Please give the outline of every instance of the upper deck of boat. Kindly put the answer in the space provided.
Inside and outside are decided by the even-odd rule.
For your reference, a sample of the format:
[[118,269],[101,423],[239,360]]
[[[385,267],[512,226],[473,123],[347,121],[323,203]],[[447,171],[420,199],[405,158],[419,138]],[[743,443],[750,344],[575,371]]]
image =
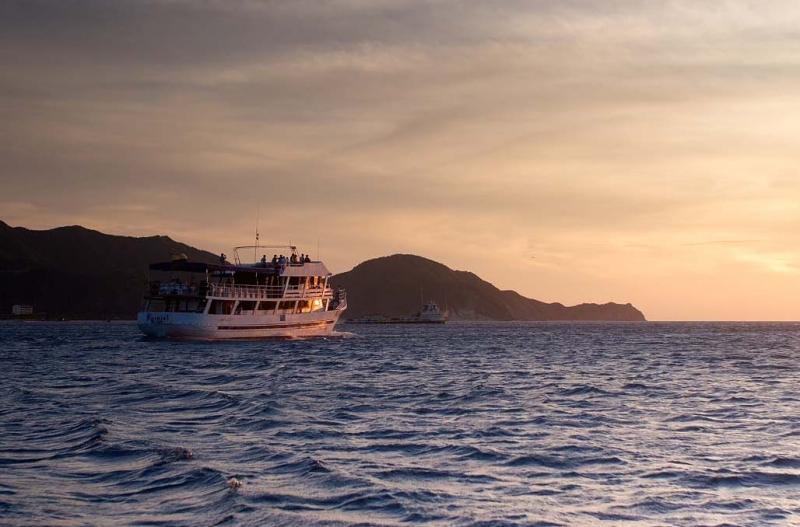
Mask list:
[[327,277],[332,275],[323,263],[318,261],[289,263],[273,263],[269,261],[252,264],[212,263],[199,262],[184,260],[174,260],[174,261],[154,263],[149,266],[150,270],[161,271],[219,274],[247,274],[270,275],[286,277]]

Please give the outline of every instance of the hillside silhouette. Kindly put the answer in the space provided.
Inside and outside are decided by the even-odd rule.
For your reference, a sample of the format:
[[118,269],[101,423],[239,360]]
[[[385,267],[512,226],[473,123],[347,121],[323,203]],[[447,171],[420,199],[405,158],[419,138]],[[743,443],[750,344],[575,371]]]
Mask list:
[[[50,318],[89,319],[133,319],[139,309],[150,263],[168,260],[174,253],[185,253],[191,261],[217,262],[216,255],[173,240],[165,236],[135,237],[110,235],[76,225],[40,231],[10,226],[0,221],[0,312],[8,313],[14,303],[33,304],[36,310],[46,312]],[[629,304],[583,304],[571,307],[528,299],[513,291],[502,291],[470,272],[455,271],[437,262],[415,255],[394,255],[365,261],[348,272],[333,276],[332,283],[347,288],[348,301],[347,319],[368,315],[401,316],[419,311],[421,289],[426,300],[432,299],[449,308],[452,318],[468,320],[604,320],[613,321],[644,320],[642,313]]]
[[513,291],[501,290],[470,272],[453,270],[442,264],[423,257],[406,254],[397,254],[363,262],[350,271],[334,276],[333,283],[347,290],[348,308],[344,317],[353,318],[373,315],[402,316],[411,314],[419,310],[422,301],[435,300],[442,308],[447,307],[452,319],[473,320],[514,320],[537,321],[575,320],[596,321],[645,321],[644,315],[630,304],[584,304],[568,307],[558,303],[547,303],[525,297]]
[[175,253],[185,253],[191,260],[210,262],[218,261],[215,255],[175,241],[166,236],[134,237],[110,235],[78,226],[70,226],[41,231],[9,226],[0,220],[0,312],[8,313],[14,303],[33,304],[36,310],[46,312],[49,318],[103,319],[112,318],[133,319],[138,311],[147,280],[148,267],[151,262],[167,260]]

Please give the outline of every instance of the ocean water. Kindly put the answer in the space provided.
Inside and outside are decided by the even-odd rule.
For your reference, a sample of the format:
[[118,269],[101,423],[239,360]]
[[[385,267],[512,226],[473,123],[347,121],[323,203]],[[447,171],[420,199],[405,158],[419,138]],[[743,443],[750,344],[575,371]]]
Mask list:
[[0,525],[255,525],[620,525],[800,525],[800,324],[595,324],[489,323],[436,326],[343,326],[336,338],[301,341],[197,343],[144,340],[130,324],[0,324]]

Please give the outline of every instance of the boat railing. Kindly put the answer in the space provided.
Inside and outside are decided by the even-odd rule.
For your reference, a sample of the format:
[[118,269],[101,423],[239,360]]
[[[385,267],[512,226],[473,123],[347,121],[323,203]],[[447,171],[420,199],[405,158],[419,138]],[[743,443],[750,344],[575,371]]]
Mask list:
[[264,299],[275,300],[290,299],[288,300],[311,298],[333,298],[333,292],[330,287],[325,287],[321,284],[317,286],[307,286],[303,285],[286,287],[277,286],[236,285],[231,284],[209,284],[207,296],[211,297],[245,299]]

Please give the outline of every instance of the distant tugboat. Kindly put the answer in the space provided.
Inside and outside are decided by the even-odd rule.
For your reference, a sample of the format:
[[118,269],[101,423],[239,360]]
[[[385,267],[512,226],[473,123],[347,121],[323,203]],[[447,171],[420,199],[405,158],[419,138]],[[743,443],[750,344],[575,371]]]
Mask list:
[[369,316],[357,319],[347,320],[351,323],[366,324],[443,324],[447,322],[447,313],[441,311],[437,303],[432,300],[423,305],[421,311],[412,316],[406,317]]
[[430,301],[423,306],[422,310],[418,313],[416,323],[425,323],[444,324],[447,320],[447,315],[441,311],[437,303],[433,301]]
[[[157,337],[209,339],[237,339],[313,337],[329,335],[348,304],[343,290],[334,291],[329,284],[331,274],[322,262],[310,260],[308,256],[298,256],[295,246],[257,246],[238,247],[234,249],[235,263],[229,263],[222,254],[219,263],[213,264],[188,261],[185,255],[175,255],[172,261],[150,264],[151,278],[143,309],[138,315],[138,327],[148,336]],[[252,251],[256,258],[262,249],[288,250],[289,256],[274,256],[270,262],[265,255],[253,264],[241,263],[239,251]],[[159,279],[152,279],[154,274],[160,274]]]

